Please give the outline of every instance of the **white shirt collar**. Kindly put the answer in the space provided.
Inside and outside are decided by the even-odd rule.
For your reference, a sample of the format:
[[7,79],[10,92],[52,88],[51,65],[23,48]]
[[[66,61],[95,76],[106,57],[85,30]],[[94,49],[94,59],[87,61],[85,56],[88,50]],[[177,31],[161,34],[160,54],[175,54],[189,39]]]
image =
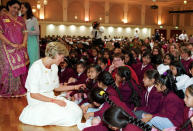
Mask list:
[[79,76],[83,73],[79,73],[78,76]]
[[148,87],[147,91],[150,92],[151,92],[151,91],[154,86],[154,85],[150,87]]
[[189,109],[191,110],[189,111],[193,111],[193,107]]

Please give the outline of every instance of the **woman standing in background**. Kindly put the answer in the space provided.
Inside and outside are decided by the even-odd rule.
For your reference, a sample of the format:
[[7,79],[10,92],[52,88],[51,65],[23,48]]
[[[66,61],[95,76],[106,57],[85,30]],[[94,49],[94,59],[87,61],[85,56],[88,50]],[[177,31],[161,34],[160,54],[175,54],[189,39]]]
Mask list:
[[26,94],[26,89],[24,88],[27,71],[26,65],[28,64],[27,47],[26,49],[27,43],[27,34],[25,22],[22,17],[19,17],[18,14],[19,11],[21,6],[20,2],[16,0],[11,0],[7,2],[7,4],[6,9],[7,7],[8,12],[0,16],[0,43],[1,41],[0,48],[0,52],[2,53],[0,61],[0,97],[18,97],[22,96]]
[[39,32],[40,34],[39,29],[39,25],[37,19],[38,18],[35,18],[32,12],[32,10],[31,6],[28,2],[24,2],[23,4],[22,2],[21,9],[22,17],[26,20],[26,24],[28,33],[28,37],[27,48],[30,61],[30,68],[33,63],[34,62],[39,59]]

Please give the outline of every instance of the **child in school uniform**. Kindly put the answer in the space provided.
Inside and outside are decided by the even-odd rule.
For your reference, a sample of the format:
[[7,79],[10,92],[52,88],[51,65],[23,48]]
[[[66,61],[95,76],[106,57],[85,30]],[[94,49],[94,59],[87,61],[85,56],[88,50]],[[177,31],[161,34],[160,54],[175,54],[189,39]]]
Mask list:
[[144,74],[144,79],[143,77],[144,85],[147,88],[146,91],[143,92],[141,103],[141,107],[139,107],[135,108],[134,112],[137,117],[137,118],[141,119],[143,114],[148,114],[146,113],[154,114],[159,112],[161,102],[162,94],[156,90],[155,83],[156,81],[155,80],[159,78],[160,75],[159,75],[158,71],[154,70],[147,70]]
[[[95,112],[91,112],[84,114],[85,118],[88,119],[91,117],[95,117],[96,118],[97,116],[98,121],[98,125],[92,126],[92,125],[85,129],[83,130],[86,131],[91,131],[95,130],[100,129],[100,131],[106,130],[108,129],[107,125],[106,127],[102,121],[103,115],[106,110],[111,106],[115,106],[116,105],[122,108],[134,118],[135,118],[135,116],[129,108],[121,101],[120,100],[118,97],[114,96],[112,96],[104,91],[103,89],[99,88],[93,88],[90,94],[89,93],[89,97],[92,101],[92,102],[95,106],[99,107],[99,110]],[[91,119],[94,120],[96,121],[96,119]]]
[[72,78],[72,77],[69,79],[68,84],[69,85],[84,84],[87,78],[86,70],[86,66],[84,62],[80,61],[79,61],[76,66],[77,75],[76,73],[75,77]]
[[59,79],[60,83],[67,83],[69,79],[69,78],[74,77],[75,77],[75,73],[73,69],[69,66],[69,62],[65,57],[64,62],[60,63],[60,66],[58,74],[59,75]]
[[186,106],[184,110],[184,116],[182,117],[183,123],[181,126],[168,128],[163,131],[192,131],[193,129],[193,85],[190,85],[186,90],[185,95],[186,93],[184,101]]
[[[117,106],[112,106],[106,110],[103,115],[103,120],[108,126],[111,130],[122,131],[151,131],[152,127],[150,126],[149,126],[138,119],[137,119],[133,117],[122,108]],[[105,131],[107,130],[103,130],[101,131]]]
[[[75,77],[73,77],[69,78],[67,85],[74,85],[85,84],[86,82],[87,77],[86,70],[86,66],[84,62],[79,61],[76,66],[77,75],[76,73]],[[69,91],[66,95],[67,98],[70,99],[72,98],[72,100],[78,100],[80,99],[80,95],[77,94],[78,91]],[[74,97],[74,98],[72,97],[73,95]]]
[[111,60],[110,55],[111,57],[109,49],[105,48],[107,49],[104,49],[103,56],[105,58],[108,60],[108,66],[112,65],[111,64]]
[[134,70],[131,66],[125,65],[124,60],[124,55],[120,53],[116,53],[118,54],[114,54],[113,61],[112,65],[109,67],[109,71],[112,75],[114,79],[115,77],[115,75],[117,71],[117,68],[121,66],[124,66],[130,69],[131,73],[131,76],[133,80],[135,80],[136,83],[139,84],[139,81],[137,76]]
[[125,103],[128,107],[129,108],[132,110],[136,107],[139,107],[141,103],[140,102],[140,98],[141,100],[140,96],[142,93],[142,89],[141,91],[138,85],[137,85],[135,81],[131,79],[131,72],[129,68],[122,66],[120,67],[118,67],[117,72],[115,76],[116,82],[118,86],[119,84],[119,88],[121,96],[122,101],[125,102]]
[[91,50],[91,54],[89,59],[89,63],[94,64],[98,63],[97,62],[98,56],[97,58],[98,54],[98,50],[96,48],[92,48]]
[[191,77],[190,78],[187,82],[186,80],[185,87],[186,88],[193,84],[193,61],[192,61],[189,66],[189,72]]
[[87,88],[85,88],[87,89],[82,92],[86,93],[84,95],[86,99],[85,99],[80,103],[78,104],[81,105],[87,103],[88,103],[88,99],[87,96],[89,91],[93,88],[97,87],[97,80],[98,76],[102,71],[101,67],[100,66],[95,64],[91,64],[88,68],[87,70],[89,71],[88,74],[89,75],[89,79],[86,80],[86,84],[85,82]]
[[190,50],[184,46],[182,47],[181,48],[181,62],[185,69],[187,74],[189,74],[189,66],[190,64],[193,60],[191,57],[191,55],[192,55]]
[[151,53],[149,51],[145,51],[147,52],[143,53],[142,59],[142,63],[139,63],[134,69],[138,77],[139,81],[139,83],[142,85],[140,86],[144,86],[143,83],[143,79],[144,73],[148,70],[153,69],[153,66],[151,64]]
[[154,114],[144,114],[142,120],[143,122],[147,122],[150,126],[153,126],[160,130],[161,130],[175,126],[179,126],[182,124],[183,120],[183,116],[184,104],[183,100],[178,97],[173,91],[175,87],[175,82],[170,73],[165,73],[159,77],[156,81],[155,88],[156,86],[157,91],[162,93],[163,95],[163,97],[159,99],[161,99],[160,111]]
[[174,56],[172,54],[168,53],[164,56],[163,63],[164,64],[160,64],[157,68],[158,71],[160,75],[164,74],[166,71],[170,69],[170,65],[174,60]]
[[184,68],[180,62],[176,61],[174,61],[174,62],[170,64],[170,69],[172,73],[173,77],[176,81],[176,84],[178,92],[178,96],[182,98],[184,98],[184,94],[186,89],[185,84],[190,79],[188,75],[186,75],[186,72]]
[[108,60],[106,58],[102,57],[98,59],[97,63],[102,69],[102,71],[109,71]]
[[[117,87],[113,78],[109,72],[103,71],[105,72],[101,72],[98,77],[97,80],[97,86],[102,89],[106,91],[106,92],[112,96],[116,96],[116,97],[120,98],[120,92],[118,87]],[[89,109],[88,108],[94,107],[95,106],[91,103],[83,105],[81,107],[83,111],[83,113],[87,113],[85,112]]]

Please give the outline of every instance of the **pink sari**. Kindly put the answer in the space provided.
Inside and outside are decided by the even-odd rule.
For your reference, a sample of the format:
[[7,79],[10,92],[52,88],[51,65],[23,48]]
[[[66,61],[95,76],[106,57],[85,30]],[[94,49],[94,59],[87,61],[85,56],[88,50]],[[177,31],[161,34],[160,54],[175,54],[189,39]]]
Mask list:
[[[1,82],[0,89],[0,96],[10,97],[11,96],[19,96],[25,94],[26,92],[25,87],[24,89],[25,78],[27,71],[26,65],[29,63],[27,52],[27,49],[16,49],[12,47],[9,44],[2,42],[0,44],[0,49],[2,53],[1,56],[0,70],[1,70],[0,78]],[[22,17],[19,17],[15,20],[11,19],[8,15],[5,15],[0,17],[0,30],[5,37],[10,41],[13,43],[18,44],[22,44],[23,42],[23,37],[24,37],[23,33],[26,29],[25,23]]]

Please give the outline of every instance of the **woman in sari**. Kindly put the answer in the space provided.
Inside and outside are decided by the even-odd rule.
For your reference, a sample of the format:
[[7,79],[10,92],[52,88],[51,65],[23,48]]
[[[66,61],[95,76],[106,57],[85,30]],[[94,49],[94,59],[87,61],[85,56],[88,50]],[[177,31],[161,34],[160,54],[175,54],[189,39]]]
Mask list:
[[1,41],[0,48],[0,52],[2,53],[0,61],[0,97],[18,97],[22,96],[26,94],[26,89],[24,88],[27,71],[26,65],[29,63],[28,58],[26,46],[27,44],[27,33],[26,29],[25,22],[22,17],[19,17],[18,14],[21,5],[19,1],[15,0],[11,0],[7,2],[7,7],[8,13],[1,16],[0,17],[0,43]]
[[33,16],[31,5],[27,2],[23,2],[25,3],[22,3],[21,8],[21,12],[23,17],[26,21],[27,31],[28,29],[28,38],[27,47],[30,63],[30,68],[31,66],[35,61],[39,59],[39,33],[40,35],[39,29],[39,25],[37,20],[35,16],[34,18],[34,14]]

